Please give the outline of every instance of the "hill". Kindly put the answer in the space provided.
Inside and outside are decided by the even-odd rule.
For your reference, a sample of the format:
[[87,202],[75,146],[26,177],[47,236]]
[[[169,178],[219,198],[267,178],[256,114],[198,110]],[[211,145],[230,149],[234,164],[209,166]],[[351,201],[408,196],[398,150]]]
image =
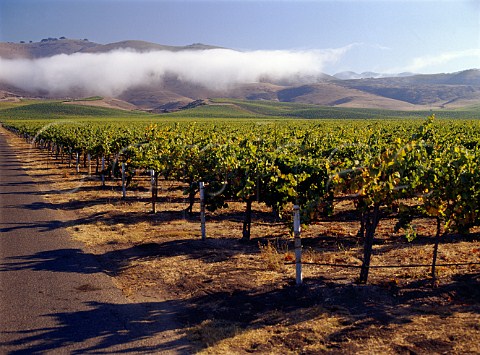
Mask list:
[[20,119],[49,120],[53,119],[72,120],[97,120],[106,121],[131,120],[151,122],[152,120],[205,119],[265,119],[269,120],[286,119],[387,119],[412,118],[423,119],[433,113],[439,118],[452,119],[480,119],[480,104],[453,110],[444,109],[438,110],[417,110],[413,111],[366,108],[333,107],[291,102],[280,102],[260,100],[221,99],[199,100],[184,106],[179,111],[160,115],[128,110],[120,103],[99,97],[92,97],[77,101],[55,101],[19,100],[14,102],[0,101],[0,120]]
[[405,77],[398,77],[371,79],[347,80],[339,81],[338,85],[351,89],[357,90],[378,96],[416,105],[424,105],[441,108],[458,106],[460,102],[465,105],[480,101],[480,70],[476,69],[472,69],[454,73],[446,74],[416,75]]
[[[427,75],[404,73],[387,77],[381,74],[368,72],[359,74],[348,72],[339,73],[334,76],[320,75],[308,82],[291,80],[287,82],[264,79],[262,82],[232,85],[223,89],[210,89],[198,84],[191,84],[174,75],[165,75],[154,84],[146,84],[130,87],[112,99],[117,99],[129,103],[120,105],[125,109],[138,109],[156,112],[175,111],[196,100],[205,100],[212,97],[222,97],[249,100],[262,100],[303,103],[335,107],[358,108],[371,108],[401,110],[453,109],[480,103],[480,69],[471,69],[455,73],[447,73]],[[135,40],[122,41],[108,44],[99,44],[83,39],[69,39],[61,37],[44,39],[40,42],[24,43],[0,43],[0,57],[4,59],[29,59],[49,57],[60,54],[89,53],[105,53],[115,50],[128,48],[137,52],[160,51],[191,51],[215,49],[219,47],[196,43],[185,46],[171,46]],[[2,94],[3,100],[10,100],[16,97],[39,97],[53,99],[65,98],[56,96],[44,90],[29,92],[0,81],[0,91],[9,95]],[[85,96],[84,92],[63,95],[75,99]]]
[[171,46],[136,40],[129,40],[106,44],[100,44],[92,42],[87,39],[69,39],[61,37],[61,39],[53,38],[44,39],[39,42],[20,43],[0,42],[0,57],[7,59],[11,59],[24,58],[28,59],[49,57],[61,54],[86,53],[103,53],[120,49],[130,49],[140,52],[164,50],[169,51],[196,50],[201,50],[219,48],[214,46],[205,45],[198,43],[185,46]]
[[0,102],[0,119],[43,119],[47,120],[54,119],[90,119],[94,118],[105,119],[121,119],[144,118],[149,118],[152,116],[143,112],[133,112],[122,109],[106,107],[87,106],[83,104],[85,101],[78,104],[74,102],[48,101],[40,101],[21,101],[13,104],[11,103]]
[[71,54],[84,51],[89,48],[97,46],[98,44],[84,40],[60,39],[45,39],[40,42],[24,43],[0,43],[0,57],[7,59],[12,59],[23,58],[28,59],[48,57],[60,54]]

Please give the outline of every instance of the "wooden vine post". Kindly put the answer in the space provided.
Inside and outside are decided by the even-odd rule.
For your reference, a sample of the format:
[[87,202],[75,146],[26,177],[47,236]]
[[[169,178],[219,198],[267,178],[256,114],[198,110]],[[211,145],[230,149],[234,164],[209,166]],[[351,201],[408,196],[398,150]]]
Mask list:
[[91,176],[92,172],[91,161],[91,156],[89,152],[87,156],[88,168],[88,176]]
[[156,212],[156,203],[158,191],[157,186],[157,180],[155,174],[155,170],[151,169],[153,170],[150,170],[151,176],[151,182],[152,200],[152,213],[155,214]]
[[106,186],[105,185],[105,156],[102,155],[101,164],[101,177],[102,187]]
[[199,182],[200,196],[200,207],[201,225],[201,229],[202,241],[206,240],[206,234],[205,215],[205,197],[204,184],[203,182]]
[[125,169],[125,164],[126,163],[122,162],[121,177],[122,175],[122,198],[125,199],[126,197],[126,186]]
[[301,285],[303,280],[302,267],[302,263],[301,259],[302,253],[301,237],[300,236],[301,232],[300,219],[300,211],[298,205],[294,205],[293,209],[294,213],[294,221],[293,225],[294,233],[294,241],[295,255],[296,277],[296,285]]

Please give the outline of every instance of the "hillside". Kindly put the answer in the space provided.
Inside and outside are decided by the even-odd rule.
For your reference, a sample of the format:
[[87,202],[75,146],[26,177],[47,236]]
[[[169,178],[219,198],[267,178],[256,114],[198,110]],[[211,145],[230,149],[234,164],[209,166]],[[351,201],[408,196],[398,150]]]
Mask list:
[[[249,100],[262,100],[303,103],[335,107],[358,108],[371,108],[401,110],[453,109],[480,103],[480,69],[471,69],[455,73],[424,75],[414,75],[408,72],[388,77],[381,74],[368,72],[359,74],[348,72],[339,73],[334,76],[320,75],[308,82],[302,81],[270,81],[266,79],[258,83],[238,84],[222,89],[209,89],[199,84],[192,84],[177,76],[167,74],[154,84],[131,86],[111,99],[118,99],[129,103],[120,105],[124,109],[138,109],[156,112],[175,111],[196,100],[205,100],[212,97],[222,97]],[[218,47],[198,43],[185,46],[171,46],[135,40],[130,40],[107,44],[98,44],[84,39],[48,38],[40,42],[24,43],[0,43],[0,58],[5,59],[31,59],[49,57],[60,54],[89,53],[105,53],[115,50],[128,48],[136,52],[165,51],[177,52],[187,50],[192,51],[214,49]],[[37,97],[53,99],[78,98],[85,96],[85,91],[71,92],[62,96],[43,90],[28,92],[5,82],[0,82],[1,100],[13,100],[17,97]]]
[[134,40],[129,40],[106,44],[100,44],[91,42],[87,39],[67,39],[47,38],[39,42],[19,43],[4,43],[0,42],[0,57],[5,59],[28,58],[26,59],[49,57],[61,54],[86,53],[103,53],[115,50],[128,48],[140,52],[165,50],[168,51],[194,50],[202,50],[206,49],[219,48],[214,46],[205,45],[197,43],[185,46],[168,46],[144,41]]
[[354,89],[375,95],[405,102],[415,105],[429,105],[439,107],[447,107],[459,101],[466,102],[478,102],[480,99],[480,70],[476,69],[472,69],[456,73],[444,74],[420,75],[416,75],[405,77],[379,78],[375,79],[345,80],[339,82],[338,84],[349,89]]
[[25,43],[0,43],[0,57],[7,59],[12,59],[23,58],[28,59],[48,57],[60,54],[71,54],[84,51],[89,48],[97,46],[98,44],[84,40],[76,40],[66,39],[64,40],[45,40],[41,42]]
[[249,117],[256,118],[286,118],[309,119],[366,119],[415,118],[422,119],[432,114],[441,119],[480,119],[480,105],[474,105],[460,109],[409,110],[397,109],[397,110],[378,108],[361,108],[324,106],[294,102],[281,102],[269,101],[249,100],[227,99],[224,98],[207,100],[201,105],[166,115],[164,117],[207,118],[245,118]]
[[100,100],[91,100],[93,105],[89,106],[85,106],[86,100],[78,102],[44,101],[33,100],[31,101],[22,101],[14,103],[0,101],[0,120],[11,119],[53,119],[90,119],[95,118],[103,120],[112,119],[149,119],[153,116],[143,112],[134,112],[119,108],[114,108],[106,106],[95,106],[95,102]]
[[434,113],[438,119],[480,119],[480,104],[474,105],[461,109],[450,110],[446,109],[436,110],[417,110],[413,111],[366,108],[333,107],[291,102],[282,102],[259,100],[219,99],[199,100],[184,106],[176,112],[168,113],[160,115],[134,111],[123,102],[113,99],[98,97],[93,97],[80,100],[70,101],[28,100],[6,101],[0,101],[0,121],[14,119],[26,120],[49,119],[70,120],[133,121],[151,122],[158,120],[164,121],[184,119],[194,119],[198,120],[221,119],[256,119],[268,120],[289,119],[422,119]]

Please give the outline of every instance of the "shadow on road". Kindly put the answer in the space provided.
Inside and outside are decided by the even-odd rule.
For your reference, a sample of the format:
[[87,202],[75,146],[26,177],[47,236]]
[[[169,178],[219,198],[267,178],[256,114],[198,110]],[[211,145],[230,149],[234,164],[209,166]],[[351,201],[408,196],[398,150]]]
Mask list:
[[[163,332],[176,329],[175,323],[168,321],[176,312],[178,302],[172,301],[163,302],[128,304],[118,304],[91,302],[85,304],[87,309],[83,311],[47,314],[43,316],[53,318],[58,325],[54,327],[21,331],[4,335],[17,339],[7,342],[0,342],[0,347],[9,347],[17,349],[8,354],[42,354],[52,351],[73,348],[67,352],[71,354],[102,353],[155,353],[167,351],[174,349],[178,352],[179,348],[184,353],[189,353],[184,337],[176,337],[154,344],[146,340]],[[112,319],[112,313],[118,317]]]
[[9,257],[0,264],[0,272],[7,271],[15,271],[28,269],[38,271],[68,272],[88,274],[102,272],[102,271],[98,263],[94,261],[93,255],[84,253],[81,249],[58,249],[57,250],[43,251],[32,255]]
[[[58,326],[21,332],[13,334],[16,340],[0,343],[0,346],[16,346],[24,348],[10,354],[25,353],[26,348],[30,354],[39,354],[78,343],[72,354],[95,353],[157,353],[172,350],[183,353],[192,353],[199,349],[199,344],[190,343],[197,333],[211,331],[212,321],[220,325],[235,324],[234,333],[224,329],[217,341],[251,330],[279,323],[293,327],[307,321],[323,317],[335,317],[341,320],[343,327],[326,335],[325,342],[331,350],[342,344],[342,349],[347,349],[350,339],[366,337],[372,329],[381,329],[382,337],[393,336],[397,325],[411,322],[413,317],[432,314],[433,309],[444,317],[459,312],[478,310],[478,303],[471,297],[445,307],[438,305],[438,298],[454,289],[468,285],[472,291],[478,286],[478,275],[469,275],[437,289],[415,284],[408,286],[402,295],[393,296],[391,291],[378,286],[370,285],[364,286],[340,284],[321,280],[307,280],[302,288],[291,285],[282,288],[216,292],[183,300],[172,300],[161,302],[144,302],[132,304],[118,304],[95,302],[85,302],[86,310],[75,312],[62,312],[43,315],[55,319]],[[145,341],[167,331],[177,331],[176,336],[153,345]],[[278,339],[284,341],[283,348],[295,352],[303,340]],[[445,352],[452,351],[452,344],[435,344]],[[117,315],[117,319],[112,319],[111,314]],[[421,352],[421,347],[415,349]]]
[[[124,304],[116,304],[105,302],[85,302],[85,310],[74,312],[60,312],[43,315],[55,320],[56,327],[23,331],[11,335],[14,340],[0,345],[22,347],[32,354],[39,354],[75,343],[81,343],[72,354],[91,353],[151,353],[182,349],[186,353],[192,353],[198,345],[191,342],[199,333],[210,331],[213,322],[220,325],[235,324],[235,332],[223,331],[223,338],[232,337],[253,328],[265,327],[279,323],[292,326],[321,317],[336,317],[345,326],[327,335],[325,342],[333,347],[340,344],[347,346],[350,339],[368,337],[372,329],[381,329],[382,337],[392,337],[397,325],[410,323],[414,317],[421,317],[426,314],[436,314],[447,317],[457,312],[475,314],[480,314],[480,274],[466,274],[436,288],[429,287],[429,280],[419,280],[400,287],[384,285],[357,285],[331,281],[321,278],[305,280],[304,286],[296,287],[293,283],[289,285],[227,290],[219,289],[182,299],[159,302],[144,302]],[[64,249],[42,252],[31,255],[11,257],[0,267],[0,271],[32,270],[88,274],[102,272],[113,274],[128,266],[132,260],[181,254],[196,258],[200,257],[206,263],[218,262],[218,251],[207,245],[201,250],[201,242],[197,240],[188,240],[181,243],[148,244],[95,256],[76,249]],[[162,335],[167,331],[176,331],[179,335],[153,345],[149,338]],[[294,352],[303,344],[289,342],[286,338],[284,348]],[[434,344],[445,352],[452,351],[451,344]],[[78,287],[77,292],[96,291],[87,287]],[[109,263],[98,264],[96,257],[108,259]],[[420,344],[415,350],[422,351]],[[232,257],[228,253],[221,257]]]

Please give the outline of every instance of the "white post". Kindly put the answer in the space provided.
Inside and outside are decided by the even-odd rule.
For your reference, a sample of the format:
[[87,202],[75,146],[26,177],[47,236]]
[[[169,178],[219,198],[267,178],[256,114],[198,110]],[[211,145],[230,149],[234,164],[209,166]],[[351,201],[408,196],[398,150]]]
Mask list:
[[122,176],[122,196],[124,200],[126,197],[126,189],[125,168],[125,164],[126,163],[122,162],[122,172],[121,170]]
[[201,212],[200,210],[201,218],[201,228],[202,240],[206,240],[206,234],[205,215],[205,197],[204,184],[203,182],[199,182],[200,194],[200,206]]
[[79,160],[80,160],[79,152],[76,152],[76,173],[79,173],[80,172],[80,168],[79,164],[80,164]]
[[102,154],[101,167],[101,176],[102,186],[105,186],[105,177],[104,173],[105,169],[105,158]]
[[302,269],[301,257],[302,253],[302,248],[300,234],[301,230],[300,221],[300,215],[299,206],[295,205],[293,208],[294,212],[294,240],[295,254],[296,276],[296,284],[301,285],[303,280]]

